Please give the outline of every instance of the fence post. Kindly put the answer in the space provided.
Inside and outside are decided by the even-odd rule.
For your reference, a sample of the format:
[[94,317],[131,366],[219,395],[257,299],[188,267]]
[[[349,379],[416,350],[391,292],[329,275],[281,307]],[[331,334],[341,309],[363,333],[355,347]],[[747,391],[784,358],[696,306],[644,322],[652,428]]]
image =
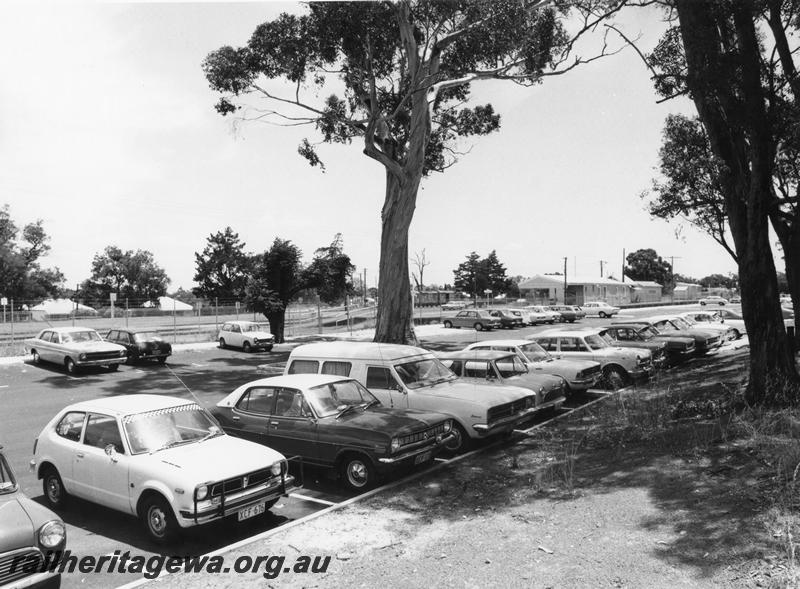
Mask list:
[[319,301],[317,301],[317,310],[318,326],[318,330],[319,334],[323,334],[323,324],[321,311],[321,307]]
[[125,324],[127,328],[129,324],[129,302],[128,297],[126,297],[125,302],[125,314],[126,320]]
[[219,330],[218,323],[218,297],[215,297],[215,337]]
[[177,343],[176,317],[176,303],[174,298],[173,301],[173,314],[172,312],[173,318],[173,343]]
[[14,299],[12,298],[10,299],[11,305],[10,304],[11,316],[11,342],[12,350],[15,343],[14,341],[15,335],[14,309]]

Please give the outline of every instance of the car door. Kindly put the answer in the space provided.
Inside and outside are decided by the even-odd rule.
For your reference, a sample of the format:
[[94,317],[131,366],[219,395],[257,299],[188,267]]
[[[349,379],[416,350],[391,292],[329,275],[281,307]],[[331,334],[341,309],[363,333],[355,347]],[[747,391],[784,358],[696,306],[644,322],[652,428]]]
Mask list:
[[269,420],[274,410],[277,388],[270,386],[254,386],[245,391],[231,411],[232,426],[228,429],[228,433],[257,443],[269,446],[268,440],[269,436]]
[[586,347],[581,338],[570,336],[562,336],[558,338],[559,340],[559,354],[568,359],[582,359],[593,360],[593,353]]
[[385,407],[405,408],[409,408],[409,400],[408,395],[402,385],[392,372],[390,368],[376,365],[371,366],[367,364],[366,379],[365,386]]
[[[76,449],[73,474],[83,487],[86,498],[99,504],[122,511],[129,512],[131,508],[129,492],[129,455],[124,447],[116,417],[90,412],[86,421],[81,448]],[[114,451],[108,454],[107,447],[112,447]]]
[[318,426],[300,390],[288,388],[281,388],[276,390],[276,400],[275,407],[268,421],[268,438],[267,445],[288,457],[301,456],[315,463],[319,460],[319,454],[317,446]]
[[228,334],[230,338],[229,345],[236,347],[242,347],[243,343],[243,338],[242,329],[239,324],[232,324],[230,333]]
[[75,455],[81,447],[86,414],[82,411],[70,411],[63,416],[56,425],[53,432],[47,435],[49,443],[44,453],[44,458],[52,462],[56,467],[67,491],[71,494],[78,496],[83,496],[84,490],[80,482],[76,480],[73,474],[74,469]]
[[40,336],[36,346],[40,359],[51,362],[53,361],[53,355],[51,342],[53,335],[53,331],[44,331]]

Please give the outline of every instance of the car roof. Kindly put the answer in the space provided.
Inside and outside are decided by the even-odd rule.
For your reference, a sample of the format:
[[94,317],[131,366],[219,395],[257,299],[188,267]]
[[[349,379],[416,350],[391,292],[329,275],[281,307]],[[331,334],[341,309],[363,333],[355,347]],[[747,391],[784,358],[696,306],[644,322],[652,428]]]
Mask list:
[[422,357],[432,357],[433,353],[422,348],[406,345],[369,342],[352,342],[341,341],[337,342],[325,342],[300,345],[291,352],[290,359],[298,357],[313,359],[336,359],[394,361],[404,359],[418,359]]
[[646,320],[654,323],[654,322],[666,320],[672,320],[679,316],[677,315],[661,314],[663,315],[655,315],[647,317]]
[[53,331],[59,333],[67,333],[87,331],[97,331],[93,328],[88,327],[72,326],[67,327],[50,327],[42,329],[41,331]]
[[266,320],[262,321],[240,320],[233,320],[229,321],[225,321],[224,324],[236,324],[241,325],[248,324],[246,325],[255,324],[260,324],[265,323],[268,321]]
[[148,394],[129,394],[84,401],[69,405],[65,410],[76,411],[93,411],[116,416],[121,416],[190,404],[198,404],[195,400],[164,395]]
[[615,322],[603,328],[604,329],[615,327],[623,328],[624,327],[628,327],[640,329],[644,325],[650,323],[646,321],[639,321],[635,320],[630,320],[622,322]]
[[477,346],[490,345],[505,345],[516,346],[529,344],[531,340],[521,339],[508,339],[488,340],[484,340],[470,344],[467,348],[472,349]]
[[591,333],[589,325],[583,329],[550,329],[535,333],[530,336],[533,340],[540,336],[551,336],[582,337]]
[[109,329],[109,331],[115,331],[126,332],[134,334],[139,333],[147,333],[158,332],[158,328],[154,327],[149,328],[143,327],[135,328],[123,327],[121,328],[115,327]]
[[438,352],[437,355],[440,359],[457,360],[494,360],[506,357],[516,356],[515,352],[492,350],[480,350],[472,349],[470,350],[444,352]]
[[306,373],[298,374],[280,375],[267,377],[246,383],[238,388],[256,386],[276,386],[301,389],[306,388],[310,388],[334,382],[353,379],[345,376],[328,374]]

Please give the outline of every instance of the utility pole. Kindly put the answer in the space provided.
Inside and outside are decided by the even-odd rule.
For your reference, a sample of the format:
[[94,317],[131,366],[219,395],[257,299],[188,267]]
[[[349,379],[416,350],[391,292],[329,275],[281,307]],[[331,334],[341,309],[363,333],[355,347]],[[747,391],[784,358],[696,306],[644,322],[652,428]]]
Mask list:
[[625,265],[626,261],[625,256],[625,250],[623,247],[622,254],[622,272],[621,270],[622,278],[622,282],[625,282]]
[[600,260],[600,277],[602,278],[604,275],[604,264],[606,264],[609,262],[602,260]]
[[672,289],[671,296],[671,303],[674,304],[675,281],[674,279],[675,275],[674,268],[674,259],[681,259],[681,256],[668,256],[670,260],[671,278]]
[[563,300],[563,304],[566,304],[567,286],[567,257],[564,257],[564,285]]

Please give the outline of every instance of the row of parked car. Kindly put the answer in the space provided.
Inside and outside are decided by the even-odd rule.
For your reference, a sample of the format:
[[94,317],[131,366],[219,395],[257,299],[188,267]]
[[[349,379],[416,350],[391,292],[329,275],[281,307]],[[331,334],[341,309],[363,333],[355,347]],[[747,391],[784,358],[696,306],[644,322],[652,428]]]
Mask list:
[[473,328],[479,331],[500,328],[513,328],[534,325],[562,323],[573,323],[588,316],[612,317],[621,310],[604,302],[587,302],[583,306],[563,305],[531,305],[519,308],[507,307],[502,308],[468,309],[462,309],[453,316],[449,316],[443,319],[443,325],[447,328]]

